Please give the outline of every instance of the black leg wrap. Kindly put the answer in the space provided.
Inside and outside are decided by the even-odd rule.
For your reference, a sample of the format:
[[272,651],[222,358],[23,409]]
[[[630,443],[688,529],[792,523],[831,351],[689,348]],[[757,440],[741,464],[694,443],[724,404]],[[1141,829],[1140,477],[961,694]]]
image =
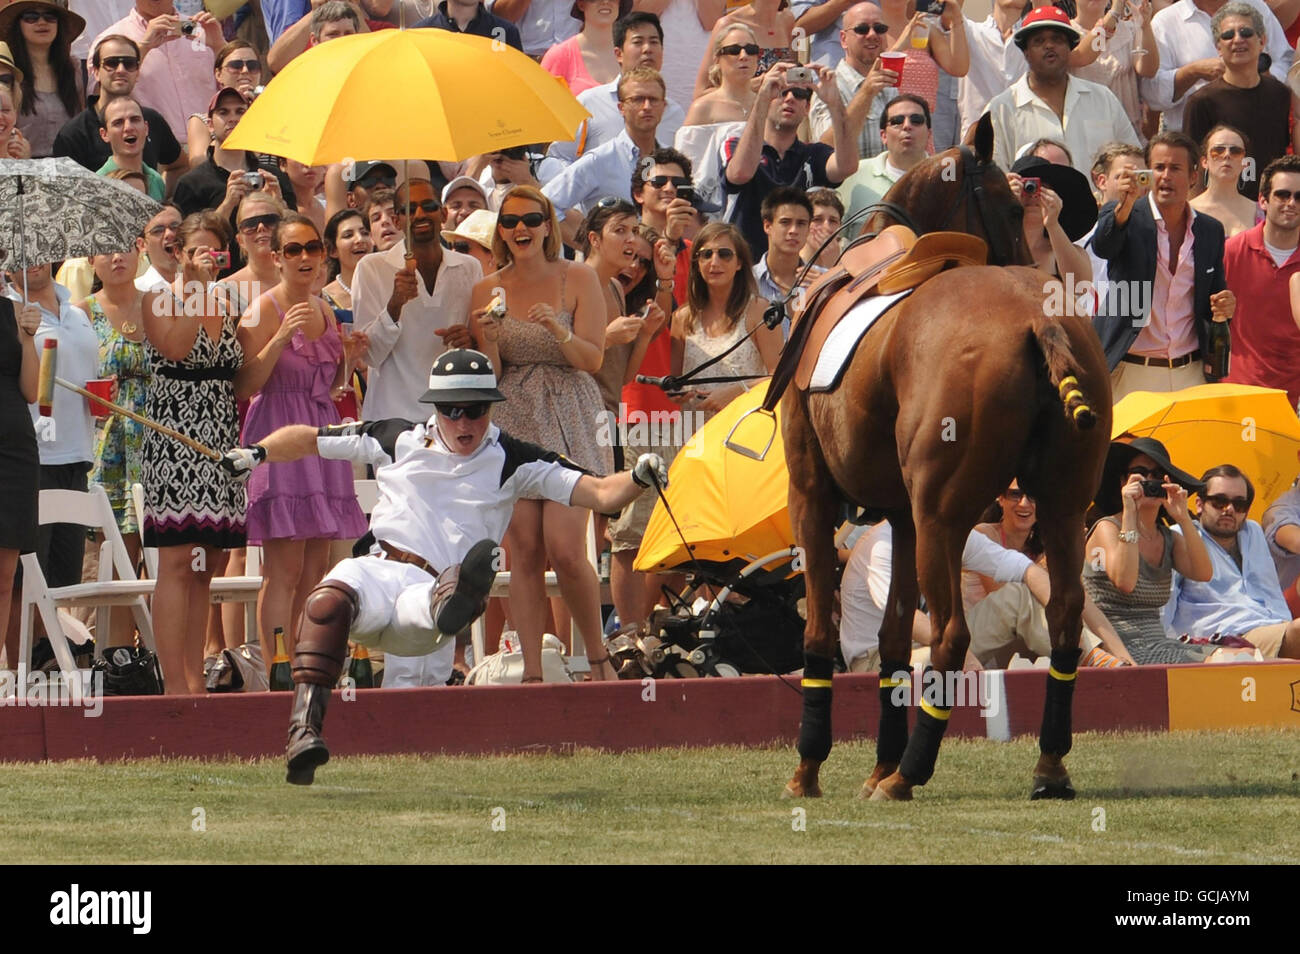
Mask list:
[[924,785],[933,774],[940,745],[948,724],[947,716],[951,710],[935,709],[943,715],[941,719],[931,714],[929,705],[923,705],[918,715],[915,727],[899,765],[899,771],[907,783],[914,785]]
[[1048,755],[1063,757],[1070,752],[1072,744],[1072,701],[1081,649],[1055,649],[1050,653],[1051,664],[1048,675],[1043,720],[1040,735],[1040,751]]
[[877,762],[895,764],[901,760],[908,741],[908,710],[912,702],[911,671],[908,662],[889,662],[882,660],[879,693],[881,710],[877,746]]
[[802,681],[803,707],[798,750],[801,758],[822,761],[828,757],[831,747],[831,718],[833,661],[829,658],[805,653],[805,663]]

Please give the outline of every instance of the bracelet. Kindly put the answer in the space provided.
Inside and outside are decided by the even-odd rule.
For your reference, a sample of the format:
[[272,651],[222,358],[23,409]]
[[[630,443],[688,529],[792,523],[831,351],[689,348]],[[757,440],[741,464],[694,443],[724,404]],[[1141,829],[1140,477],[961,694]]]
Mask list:
[[674,286],[674,282],[672,278],[665,279],[659,278],[656,282],[657,288],[662,291],[671,291]]
[[1137,530],[1129,530],[1127,531],[1121,530],[1118,535],[1120,540],[1125,543],[1136,543],[1139,539],[1139,535]]
[[572,329],[566,329],[567,333],[565,338],[560,339],[556,339],[559,345],[565,345],[573,339],[574,335]]

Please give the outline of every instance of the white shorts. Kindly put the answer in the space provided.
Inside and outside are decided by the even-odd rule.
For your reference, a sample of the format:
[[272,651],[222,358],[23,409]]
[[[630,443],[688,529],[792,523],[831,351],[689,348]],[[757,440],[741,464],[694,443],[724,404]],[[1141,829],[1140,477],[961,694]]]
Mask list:
[[345,559],[328,572],[325,579],[343,582],[358,594],[358,607],[350,634],[351,640],[364,646],[378,648],[386,654],[409,657],[424,656],[454,640],[454,634],[447,636],[436,630],[433,623],[430,602],[435,585],[434,576],[416,566],[373,556]]

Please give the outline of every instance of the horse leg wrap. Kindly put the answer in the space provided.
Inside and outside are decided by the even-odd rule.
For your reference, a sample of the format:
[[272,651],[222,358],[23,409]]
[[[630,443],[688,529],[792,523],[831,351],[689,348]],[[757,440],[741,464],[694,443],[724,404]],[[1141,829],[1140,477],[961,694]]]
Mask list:
[[339,679],[346,653],[349,632],[357,611],[358,599],[356,592],[342,582],[327,580],[312,590],[305,601],[292,665],[293,679],[296,684],[311,684],[332,688]]
[[908,662],[890,662],[882,660],[879,689],[881,711],[877,745],[877,763],[896,764],[900,762],[908,742],[908,709],[912,703],[911,672]]
[[933,774],[939,749],[951,714],[951,708],[944,708],[933,705],[923,698],[915,727],[899,765],[899,770],[905,781],[912,785],[924,785]]
[[831,747],[831,716],[833,661],[829,658],[806,653],[802,682],[803,707],[798,750],[801,758],[822,761],[828,757]]
[[1076,649],[1055,649],[1051,651],[1043,719],[1040,735],[1040,751],[1047,755],[1063,757],[1069,753],[1072,743],[1072,700],[1081,650]]

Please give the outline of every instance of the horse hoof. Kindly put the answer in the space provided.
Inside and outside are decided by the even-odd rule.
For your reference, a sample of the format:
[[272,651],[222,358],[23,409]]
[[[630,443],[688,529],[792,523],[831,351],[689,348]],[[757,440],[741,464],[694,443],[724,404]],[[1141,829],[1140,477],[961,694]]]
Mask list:
[[793,780],[786,784],[780,796],[782,799],[805,798],[803,797],[819,798],[823,795],[818,785],[807,788]]
[[1050,799],[1059,800],[1072,800],[1077,796],[1068,776],[1057,779],[1048,778],[1043,776],[1034,776],[1030,799],[1034,800]]
[[[869,796],[868,801],[912,801],[912,787],[896,772],[888,777],[880,780],[874,787]],[[864,791],[867,786],[864,782]]]

